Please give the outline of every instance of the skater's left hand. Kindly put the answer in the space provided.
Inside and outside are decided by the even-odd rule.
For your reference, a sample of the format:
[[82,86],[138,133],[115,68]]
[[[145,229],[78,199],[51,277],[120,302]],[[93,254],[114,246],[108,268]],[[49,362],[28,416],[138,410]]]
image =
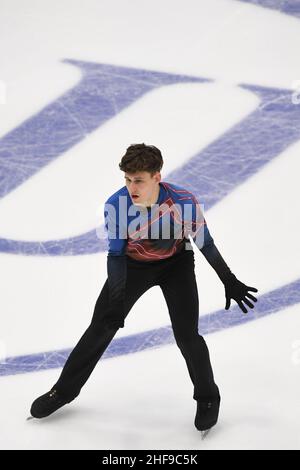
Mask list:
[[249,299],[251,299],[254,303],[258,300],[247,291],[258,292],[258,289],[246,285],[240,282],[233,274],[230,278],[224,282],[226,302],[225,308],[227,311],[230,307],[231,299],[234,299],[237,303],[242,311],[246,314],[248,312],[242,302],[243,302],[247,305],[252,309],[254,306]]

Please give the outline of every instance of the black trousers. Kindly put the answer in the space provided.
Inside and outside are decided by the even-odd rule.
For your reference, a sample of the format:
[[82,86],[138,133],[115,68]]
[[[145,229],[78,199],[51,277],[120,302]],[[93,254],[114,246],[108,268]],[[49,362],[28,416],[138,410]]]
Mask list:
[[[196,280],[194,270],[194,252],[190,249],[183,249],[182,251],[168,258],[156,261],[146,262],[137,261],[127,256],[127,272],[125,306],[125,317],[135,303],[149,288],[159,285],[167,304],[175,340],[186,362],[189,374],[194,386],[193,399],[198,400],[219,397],[219,391],[214,379],[208,349],[204,339],[198,332],[199,301]],[[77,396],[99,360],[118,330],[105,330],[104,325],[104,317],[108,308],[108,281],[106,280],[95,305],[91,323],[69,356],[58,380],[54,386],[61,394],[67,397]]]

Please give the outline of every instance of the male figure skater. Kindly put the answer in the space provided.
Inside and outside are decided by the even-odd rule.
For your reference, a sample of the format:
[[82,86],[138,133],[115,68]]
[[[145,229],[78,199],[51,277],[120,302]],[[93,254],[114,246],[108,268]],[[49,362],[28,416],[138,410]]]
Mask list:
[[256,288],[247,286],[238,280],[228,267],[214,243],[197,199],[191,192],[177,185],[161,181],[160,171],[163,165],[163,159],[160,150],[154,146],[142,143],[129,146],[119,165],[125,176],[126,185],[109,197],[105,204],[105,224],[108,234],[107,279],[96,302],[91,323],[69,356],[57,381],[50,391],[35,400],[31,407],[31,415],[36,418],[46,417],[78,396],[83,386],[119,328],[124,327],[124,320],[134,304],[144,292],[154,286],[160,286],[167,304],[175,340],[186,362],[189,375],[194,386],[193,397],[197,402],[197,409],[194,423],[197,429],[204,432],[217,423],[220,401],[219,387],[215,383],[208,349],[204,339],[198,332],[199,305],[197,287],[194,270],[194,252],[189,239],[190,236],[217,274],[224,285],[226,301],[225,309],[228,310],[232,299],[236,301],[243,312],[247,312],[244,303],[252,309],[257,300],[249,291],[257,292]]

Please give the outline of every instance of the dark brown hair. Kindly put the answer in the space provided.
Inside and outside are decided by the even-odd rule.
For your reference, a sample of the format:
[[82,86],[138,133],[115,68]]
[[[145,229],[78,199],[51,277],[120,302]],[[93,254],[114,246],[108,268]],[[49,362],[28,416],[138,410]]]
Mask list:
[[143,143],[139,144],[133,144],[128,147],[125,154],[122,158],[120,164],[119,162],[119,167],[122,171],[130,173],[135,173],[141,171],[145,171],[150,172],[152,177],[156,172],[160,171],[163,165],[163,159],[160,150],[156,147],[152,145],[146,145]]

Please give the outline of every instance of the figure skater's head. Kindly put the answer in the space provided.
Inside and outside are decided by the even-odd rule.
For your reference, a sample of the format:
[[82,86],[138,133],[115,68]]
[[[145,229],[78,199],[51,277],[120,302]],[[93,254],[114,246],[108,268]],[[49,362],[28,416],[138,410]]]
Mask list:
[[161,180],[161,175],[160,171],[163,165],[163,160],[160,149],[152,145],[146,145],[142,143],[140,144],[133,144],[128,147],[125,154],[122,158],[119,167],[124,173],[127,188],[130,196],[134,204],[138,204],[144,206],[150,206],[157,201],[159,193],[159,183]]

